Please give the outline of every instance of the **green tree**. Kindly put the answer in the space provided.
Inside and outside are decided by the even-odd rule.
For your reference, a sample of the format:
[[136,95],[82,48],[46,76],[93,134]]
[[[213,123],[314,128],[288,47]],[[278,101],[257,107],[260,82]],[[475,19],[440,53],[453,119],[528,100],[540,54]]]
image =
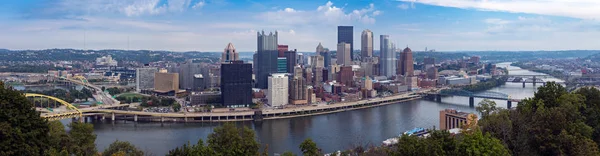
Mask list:
[[111,143],[107,149],[106,148],[102,154],[104,156],[110,156],[119,152],[121,152],[125,155],[132,156],[144,156],[144,152],[140,150],[136,147],[130,143],[126,141],[120,141],[116,140],[115,142]]
[[258,155],[260,146],[258,142],[256,141],[254,131],[246,127],[242,128],[238,128],[232,123],[226,123],[222,126],[216,127],[213,133],[208,136],[208,147],[212,149],[217,153],[225,155]]
[[5,88],[4,83],[0,81],[0,155],[43,155],[49,148],[49,128],[46,120],[40,118],[40,114],[33,109],[33,105],[22,93],[11,88]]
[[70,137],[67,133],[65,129],[65,126],[59,121],[52,121],[50,122],[49,123],[49,142],[50,146],[58,151],[67,150],[67,152],[71,146],[72,148],[72,141]]
[[287,151],[283,153],[282,152],[281,156],[296,156],[296,155],[289,151]]
[[509,151],[501,142],[501,141],[488,135],[483,135],[481,131],[477,129],[472,129],[472,133],[464,135],[464,136],[459,142],[457,148],[457,154],[472,156],[486,155],[489,156],[503,156],[510,155]]
[[92,124],[76,122],[72,122],[69,126],[71,129],[69,133],[72,139],[73,143],[72,153],[76,154],[77,155],[93,155],[97,153],[95,142],[96,138],[96,136],[93,132],[93,126]]
[[318,148],[315,142],[312,141],[312,139],[308,138],[301,143],[299,147],[303,154],[303,155],[308,156],[316,156],[320,155],[319,149]]
[[478,107],[477,105],[476,109],[482,116],[482,118],[487,116],[491,114],[493,112],[499,110],[496,108],[496,104],[495,102],[488,99],[484,99],[483,101],[479,102]]
[[181,108],[181,105],[179,103],[175,103],[175,105],[174,103],[172,107],[175,112],[179,112]]

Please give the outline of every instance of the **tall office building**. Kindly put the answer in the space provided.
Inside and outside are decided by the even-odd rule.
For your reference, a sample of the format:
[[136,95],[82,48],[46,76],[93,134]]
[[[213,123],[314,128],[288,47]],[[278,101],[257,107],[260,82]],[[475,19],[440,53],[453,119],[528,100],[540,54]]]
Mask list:
[[201,69],[201,63],[197,62],[197,60],[189,59],[185,62],[181,64],[180,63],[179,74],[179,80],[180,84],[179,88],[183,89],[190,90],[193,88],[194,75],[202,73]]
[[287,66],[287,62],[288,64],[286,57],[278,57],[277,60],[277,73],[288,73]]
[[286,69],[288,73],[293,73],[295,67],[297,63],[297,52],[295,48],[294,51],[286,51],[285,50],[284,55],[286,59]]
[[337,45],[337,64],[340,65],[345,65],[349,66],[352,65],[351,54],[351,44],[342,42]]
[[220,86],[222,94],[221,99],[223,106],[232,107],[246,106],[252,103],[252,65],[248,63],[243,63],[243,61],[233,61],[229,63],[225,63],[221,64],[221,84]]
[[364,59],[368,57],[372,57],[373,55],[373,32],[372,32],[368,29],[367,29],[363,31],[361,35],[361,59]]
[[288,51],[288,45],[278,45],[278,57],[284,57],[284,52]]
[[316,53],[319,55],[323,56],[324,62],[324,66],[325,68],[329,68],[331,64],[331,56],[329,52],[329,49],[323,47],[321,43],[320,42],[316,49]]
[[257,52],[255,65],[256,71],[256,76],[255,74],[257,86],[259,88],[265,89],[268,87],[267,80],[268,76],[273,73],[277,73],[278,43],[278,35],[277,31],[273,34],[274,33],[265,34],[264,31],[257,33]]
[[412,52],[410,48],[406,47],[401,54],[400,60],[398,61],[399,65],[398,64],[399,68],[397,74],[400,75],[404,75],[402,76],[409,77],[414,76],[414,65],[413,61]]
[[354,72],[352,70],[352,66],[344,66],[340,67],[340,70],[338,74],[338,78],[337,81],[342,83],[349,87],[354,85],[353,84]]
[[396,74],[396,56],[393,48],[394,48],[392,44],[389,39],[389,35],[380,35],[380,62],[379,60],[380,68],[380,75],[389,77],[397,75]]
[[224,50],[223,54],[222,55],[221,62],[229,62],[237,60],[239,60],[239,54],[236,50],[232,43],[228,43],[228,44]]
[[284,105],[288,103],[289,91],[288,92],[289,83],[288,85],[289,80],[287,74],[277,73],[268,77],[268,89],[267,94],[268,104],[274,107]]
[[353,40],[353,26],[338,26],[338,32],[337,36],[338,42],[336,43],[346,43],[350,44],[350,62],[354,59],[353,52],[353,45],[354,47]]
[[324,57],[320,55],[316,55],[314,56],[310,56],[311,58],[311,67],[314,68],[320,67],[324,67]]
[[144,67],[142,68],[137,68],[136,71],[136,89],[139,93],[142,90],[148,90],[154,88],[154,85],[155,73],[158,72],[158,69],[153,67]]
[[297,53],[296,57],[297,55],[297,64],[304,65],[305,65],[305,63],[304,54],[302,53]]
[[322,67],[315,67],[313,70],[313,77],[312,81],[314,81],[311,83],[315,86],[319,86],[322,85],[323,80],[324,78],[323,74],[324,68]]
[[290,79],[289,90],[289,94],[290,104],[305,104],[307,99],[306,100],[307,95],[306,91],[307,89],[306,80],[302,77],[295,77],[294,75],[294,77]]

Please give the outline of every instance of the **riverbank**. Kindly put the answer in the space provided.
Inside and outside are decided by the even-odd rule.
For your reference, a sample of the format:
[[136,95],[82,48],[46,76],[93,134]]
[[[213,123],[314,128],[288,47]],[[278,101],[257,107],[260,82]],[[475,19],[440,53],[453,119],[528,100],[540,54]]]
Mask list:
[[567,76],[562,73],[563,72],[548,70],[541,69],[534,67],[536,66],[531,66],[523,64],[523,63],[518,62],[516,63],[512,63],[511,66],[515,66],[523,69],[528,70],[535,72],[546,74],[558,79],[562,79],[564,80]]
[[406,93],[380,98],[376,98],[357,101],[338,103],[327,105],[317,105],[279,109],[269,109],[245,111],[233,112],[227,112],[193,113],[166,113],[146,112],[104,109],[93,109],[83,110],[85,116],[91,117],[93,119],[102,119],[134,121],[155,122],[225,122],[248,121],[256,121],[302,117],[307,116],[327,114],[353,110],[362,109],[415,100],[419,99],[422,97],[414,93]]

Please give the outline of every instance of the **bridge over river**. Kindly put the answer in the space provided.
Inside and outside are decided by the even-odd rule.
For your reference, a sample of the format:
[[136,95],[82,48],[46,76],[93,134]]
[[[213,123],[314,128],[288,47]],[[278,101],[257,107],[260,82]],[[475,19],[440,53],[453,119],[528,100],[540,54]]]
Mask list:
[[512,102],[517,102],[517,103],[522,101],[522,99],[517,99],[511,98],[511,96],[507,94],[498,92],[491,91],[473,92],[461,89],[444,89],[434,92],[429,92],[425,93],[428,98],[432,100],[434,100],[438,102],[441,102],[441,97],[444,96],[458,96],[469,97],[469,106],[474,107],[474,98],[494,99],[495,100],[503,100],[507,101],[507,108],[511,108],[512,106]]

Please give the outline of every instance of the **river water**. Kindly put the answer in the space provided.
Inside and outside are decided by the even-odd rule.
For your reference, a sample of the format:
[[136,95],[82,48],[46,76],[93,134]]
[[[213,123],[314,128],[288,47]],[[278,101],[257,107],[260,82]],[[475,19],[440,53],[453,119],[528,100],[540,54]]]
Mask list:
[[[379,145],[384,140],[416,127],[430,128],[439,126],[439,111],[448,108],[452,108],[466,112],[476,112],[474,108],[468,106],[468,97],[443,97],[441,103],[425,100],[418,100],[358,110],[322,115],[286,119],[266,120],[261,123],[249,122],[240,122],[236,124],[247,126],[255,130],[259,141],[263,145],[268,144],[270,154],[288,151],[299,154],[299,144],[307,138],[311,138],[323,151],[327,153],[350,148],[359,145]],[[164,155],[171,149],[182,145],[187,142],[196,143],[198,139],[203,139],[206,143],[206,138],[219,123],[140,123],[118,121],[114,123],[93,123],[97,136],[96,143],[99,151],[103,151],[108,145],[116,140],[128,141],[147,152],[156,155]],[[521,83],[509,83],[489,90],[508,94],[513,98],[525,98],[533,96],[536,89],[532,84],[528,84],[524,89]],[[510,63],[499,63],[499,67],[508,67],[511,74],[541,74],[510,66]],[[500,107],[506,107],[506,101],[496,101]],[[560,81],[557,79],[544,79],[551,81]],[[475,98],[475,103],[483,100]],[[517,104],[513,103],[513,107]]]

